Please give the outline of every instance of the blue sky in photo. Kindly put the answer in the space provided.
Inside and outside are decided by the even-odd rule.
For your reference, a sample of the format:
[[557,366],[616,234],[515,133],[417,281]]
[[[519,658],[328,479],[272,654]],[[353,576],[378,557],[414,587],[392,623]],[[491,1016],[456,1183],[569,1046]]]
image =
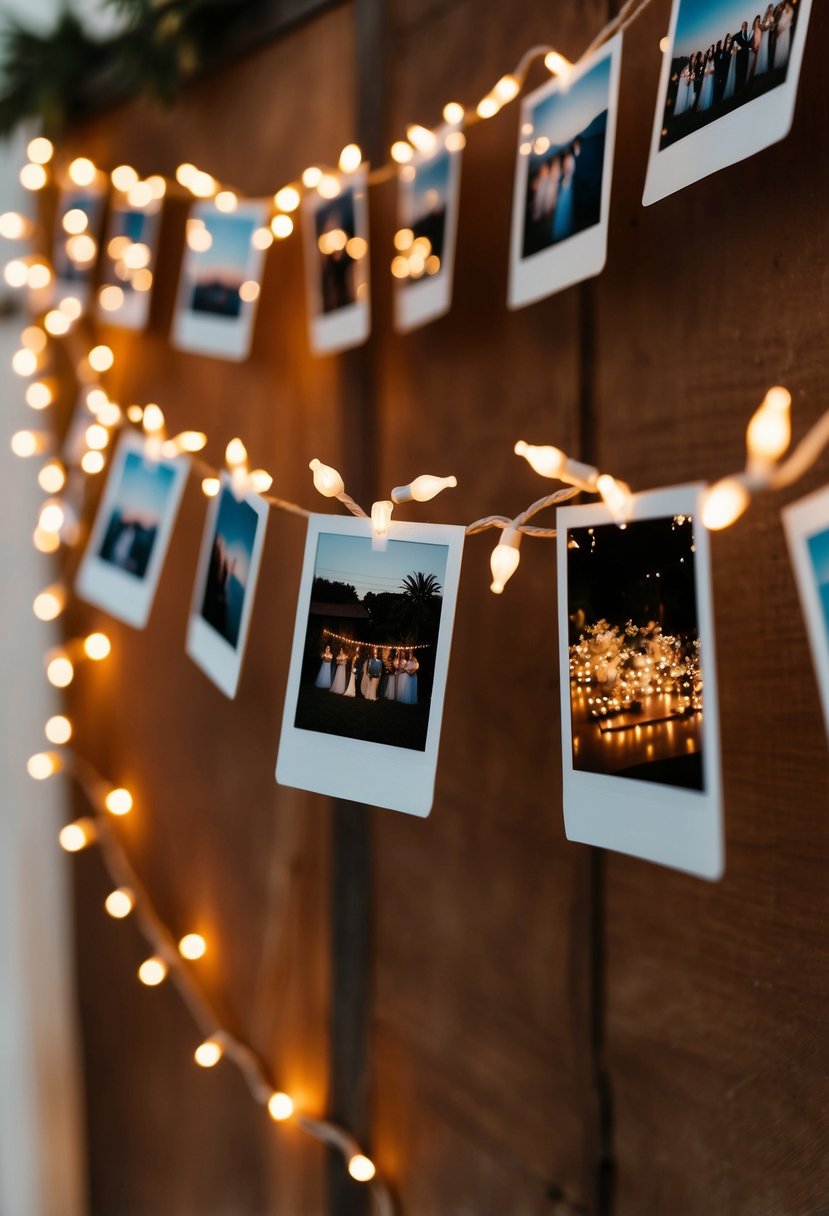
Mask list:
[[112,509],[132,518],[137,518],[146,526],[157,525],[163,517],[176,472],[167,465],[145,461],[139,453],[128,452],[125,459]]
[[237,500],[230,489],[222,487],[214,539],[217,534],[223,540],[230,560],[235,562],[234,577],[245,587],[250,569],[250,562],[258,524],[258,515],[245,500]]
[[727,33],[737,33],[743,21],[747,21],[750,29],[756,15],[763,16],[769,0],[761,4],[751,0],[681,0],[674,41],[673,58],[689,56],[697,50],[705,51],[712,44],[724,39]]
[[129,208],[116,208],[112,210],[109,238],[125,235],[133,242],[146,242],[146,232],[156,217],[137,209]]
[[559,147],[583,132],[597,116],[608,109],[608,103],[611,67],[611,56],[605,56],[602,60],[567,88],[560,87],[548,97],[538,102],[532,109],[533,137],[546,136],[554,147]]
[[434,156],[424,162],[416,168],[416,174],[412,189],[415,215],[422,209],[424,197],[430,190],[437,190],[442,198],[445,199],[448,187],[451,164],[451,155],[447,150],[443,149]]
[[338,534],[320,533],[318,542],[314,576],[352,584],[361,598],[367,592],[401,592],[403,579],[414,572],[434,575],[442,589],[444,585],[448,550],[446,545],[390,540],[385,551],[373,550],[371,538],[359,537]]
[[227,215],[206,209],[193,212],[193,218],[202,218],[213,240],[210,250],[192,255],[200,276],[210,267],[232,268],[245,273],[248,264],[251,247],[251,239],[258,222],[250,217],[231,214]]

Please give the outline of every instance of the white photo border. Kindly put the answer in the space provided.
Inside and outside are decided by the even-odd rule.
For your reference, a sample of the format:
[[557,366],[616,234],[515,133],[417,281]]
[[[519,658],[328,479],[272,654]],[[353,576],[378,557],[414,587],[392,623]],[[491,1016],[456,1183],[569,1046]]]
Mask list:
[[327,534],[373,538],[370,520],[322,515],[310,515],[308,528],[275,776],[279,784],[423,817],[428,816],[432,807],[447,677],[465,534],[463,526],[392,522],[388,539],[446,546],[447,561],[443,587],[443,600],[435,659],[435,673],[425,749],[420,751],[297,728],[295,722],[319,536]]
[[[235,493],[231,475],[223,471],[220,475],[220,491],[210,502],[206,514],[199,559],[194,583],[186,641],[186,654],[229,699],[235,699],[244,658],[264,545],[269,511],[268,505],[261,496],[252,492]],[[212,544],[216,531],[222,497],[225,492],[232,494],[237,501],[246,503],[256,514],[257,520],[236,646],[232,646],[202,615],[201,608],[205,594]]]
[[829,530],[829,485],[782,509],[782,518],[812,653],[813,663],[823,711],[827,734],[829,737],[829,624],[825,620],[823,607],[818,594],[814,568],[808,549],[808,540],[818,533]]
[[368,188],[367,167],[363,165],[352,173],[335,175],[340,185],[340,193],[352,189],[354,194],[354,235],[366,240],[367,252],[360,260],[360,285],[366,289],[352,304],[327,314],[323,312],[315,220],[318,211],[332,203],[334,199],[324,198],[315,190],[309,190],[302,199],[302,219],[309,340],[312,351],[321,355],[334,353],[361,345],[369,338],[371,323],[370,276],[370,254],[368,212]]
[[[556,77],[522,100],[516,154],[511,225],[508,306],[512,310],[528,305],[601,273],[606,263],[608,230],[618,107],[622,44],[621,32],[566,77]],[[527,184],[527,163],[520,146],[529,138],[521,132],[532,120],[532,111],[543,98],[558,93],[563,93],[606,58],[611,60],[601,194],[600,218],[598,223],[527,258],[522,257],[523,233]]]
[[710,175],[750,157],[786,137],[792,125],[812,0],[799,0],[800,11],[792,44],[785,82],[747,104],[741,106],[663,149],[659,150],[679,11],[683,0],[673,0],[668,46],[663,56],[650,151],[642,202],[648,206]]
[[720,879],[724,871],[724,852],[719,727],[709,537],[701,522],[700,499],[704,485],[691,484],[652,491],[634,496],[630,522],[684,514],[692,517],[694,530],[696,603],[703,690],[703,717],[702,721],[704,789],[697,792],[650,782],[576,770],[573,765],[569,665],[568,578],[568,529],[613,523],[612,515],[602,503],[563,508],[557,511],[557,559],[563,801],[566,838],[624,853],[712,880]]
[[[109,474],[83,558],[76,577],[76,592],[81,599],[102,609],[112,616],[137,629],[143,629],[148,621],[190,467],[190,457],[180,456],[173,458],[157,456],[152,447],[153,441],[133,431],[124,431],[111,462]],[[122,473],[127,454],[136,453],[146,460],[165,465],[175,471],[165,514],[161,521],[148,566],[143,579],[138,579],[100,558],[98,554],[120,484]]]

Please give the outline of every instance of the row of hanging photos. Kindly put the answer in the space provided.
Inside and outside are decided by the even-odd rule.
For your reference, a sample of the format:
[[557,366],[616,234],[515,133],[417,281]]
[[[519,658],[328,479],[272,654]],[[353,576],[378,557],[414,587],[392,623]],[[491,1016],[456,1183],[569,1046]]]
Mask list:
[[[371,175],[356,144],[343,149],[338,173],[313,167],[268,200],[244,199],[190,163],[178,166],[177,182],[198,198],[188,218],[172,338],[178,348],[239,361],[249,354],[267,247],[294,231],[293,213],[302,210],[310,343],[316,354],[332,353],[367,341],[370,329],[368,186]],[[737,47],[743,20],[751,21],[744,0],[675,1],[656,107],[644,202],[651,203],[784,137],[791,126],[811,0],[783,0],[763,21],[757,48]],[[622,46],[621,33],[575,66],[553,51],[544,59],[554,78],[522,100],[514,182],[508,293],[509,307],[521,307],[600,272],[605,264]],[[446,123],[435,131],[414,125],[391,150],[399,165],[399,222],[390,269],[396,281],[395,325],[405,332],[443,315],[451,306],[464,131],[470,120],[458,103],[445,106]],[[147,325],[166,180],[156,174],[144,180],[124,164],[111,173],[114,190],[106,231],[97,301],[99,319],[109,324],[137,330]],[[92,290],[106,201],[107,178],[87,158],[77,158],[63,178],[52,257],[55,276],[36,301],[46,307],[67,294],[86,306]],[[472,117],[489,118],[518,94],[525,69],[501,79]],[[46,150],[22,172],[23,183],[36,190],[47,182]],[[38,274],[17,266],[12,274],[17,285],[38,281]]]

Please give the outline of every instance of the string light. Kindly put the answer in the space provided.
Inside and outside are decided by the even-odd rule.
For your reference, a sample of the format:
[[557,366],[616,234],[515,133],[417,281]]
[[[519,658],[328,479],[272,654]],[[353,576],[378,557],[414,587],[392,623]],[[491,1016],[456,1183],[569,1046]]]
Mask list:
[[23,330],[20,336],[21,345],[37,354],[41,353],[45,350],[48,340],[44,331],[38,325],[30,325]]
[[551,50],[545,55],[544,64],[546,68],[551,74],[566,77],[572,71],[574,64],[556,50]]
[[26,348],[21,348],[14,354],[11,365],[14,372],[21,377],[28,377],[33,375],[37,371],[38,365],[38,361],[37,356],[34,351]]
[[391,499],[396,504],[401,504],[412,500],[422,502],[431,500],[443,490],[447,488],[454,488],[458,485],[456,476],[440,477],[429,475],[420,475],[408,485],[394,488],[391,492]]
[[22,167],[19,173],[19,180],[21,185],[26,189],[30,191],[38,191],[46,185],[48,180],[48,175],[42,165],[32,163],[28,163]]
[[364,1155],[359,1153],[353,1155],[348,1161],[347,1169],[351,1177],[357,1181],[362,1182],[367,1182],[373,1179],[376,1173],[376,1169],[372,1161]]
[[294,224],[289,215],[285,214],[280,214],[273,217],[270,224],[271,230],[277,239],[285,239],[293,232]]
[[517,568],[520,560],[520,553],[521,533],[515,527],[508,527],[502,532],[501,537],[496,547],[491,554],[490,563],[492,578],[490,589],[494,594],[502,594],[506,584]]
[[46,672],[47,679],[54,687],[61,688],[69,687],[74,677],[74,665],[67,655],[60,653],[47,659]]
[[195,961],[201,958],[205,955],[207,947],[205,940],[199,933],[189,933],[180,940],[178,946],[179,952],[182,957],[190,961]]
[[370,516],[373,536],[380,539],[388,536],[394,503],[389,500],[381,500],[373,503]]
[[70,720],[64,715],[54,715],[48,719],[44,729],[45,736],[49,742],[55,745],[60,746],[64,745],[70,741],[73,732]]
[[103,455],[100,451],[88,451],[81,457],[81,467],[84,472],[91,475],[95,475],[101,472],[105,466],[105,459]]
[[111,643],[107,635],[101,632],[94,632],[85,638],[83,644],[83,649],[87,657],[94,661],[101,661],[107,658],[111,652]]
[[787,389],[777,386],[770,389],[748,424],[746,440],[749,459],[762,466],[766,466],[778,460],[785,452],[789,446],[791,438],[791,422],[790,418],[791,396]]
[[58,494],[63,488],[66,481],[66,475],[63,467],[60,462],[55,460],[45,464],[38,473],[38,485],[46,492],[50,494]]
[[19,288],[27,284],[28,276],[28,268],[25,262],[19,259],[13,259],[4,266],[4,278],[7,284],[14,288]]
[[455,102],[448,102],[443,108],[443,117],[446,123],[452,126],[456,126],[460,124],[464,121],[465,113],[464,107],[459,103]]
[[293,1100],[286,1093],[279,1091],[274,1091],[268,1100],[267,1107],[270,1117],[276,1122],[281,1122],[286,1120],[292,1116],[295,1108]]
[[66,599],[65,588],[60,584],[54,584],[37,594],[33,602],[33,612],[37,619],[46,622],[54,620],[61,615],[65,607]]
[[140,210],[146,208],[153,201],[154,197],[153,189],[148,182],[139,181],[132,185],[127,192],[127,201],[130,206]]
[[105,798],[105,807],[111,814],[117,817],[121,817],[129,813],[133,808],[133,800],[132,796],[128,790],[121,787],[110,789]]
[[139,178],[138,174],[134,168],[128,165],[121,165],[112,170],[110,176],[111,182],[116,189],[123,193],[125,193],[138,182]]
[[26,280],[27,285],[34,290],[39,290],[48,286],[52,280],[52,274],[50,269],[45,263],[39,262],[33,262],[28,266]]
[[341,151],[338,164],[341,171],[345,174],[349,174],[354,172],[358,169],[362,162],[362,152],[359,146],[353,142],[345,146]]
[[24,239],[31,234],[31,225],[27,219],[18,212],[5,212],[0,215],[0,236],[6,239],[14,241]]
[[202,480],[201,486],[203,494],[208,498],[215,497],[219,492],[221,485],[219,478],[215,477],[207,477]]
[[238,199],[235,193],[229,190],[222,190],[217,193],[214,200],[214,204],[219,211],[225,213],[232,213],[237,209],[238,203]]
[[142,962],[138,969],[137,975],[141,983],[150,987],[155,987],[162,983],[168,974],[168,968],[164,960],[157,956],[152,956]]
[[65,522],[65,514],[63,506],[58,500],[53,499],[46,502],[42,507],[39,514],[38,526],[41,531],[46,532],[59,533]]
[[27,770],[30,777],[38,781],[47,779],[59,771],[61,767],[61,760],[56,752],[41,752],[31,756],[27,762]]
[[10,443],[13,454],[21,458],[30,458],[43,452],[46,444],[46,438],[43,434],[29,430],[21,430],[13,434]]
[[287,213],[293,212],[300,206],[300,195],[294,186],[286,186],[277,191],[274,197],[275,206],[281,211]]
[[710,530],[721,530],[731,525],[743,514],[750,500],[750,494],[745,485],[735,477],[720,480],[704,492],[701,507],[701,518],[704,526]]
[[322,170],[315,166],[309,166],[303,171],[301,180],[303,185],[308,189],[316,189],[323,177]]
[[52,158],[54,154],[54,147],[50,140],[42,136],[38,136],[29,141],[27,148],[27,154],[31,162],[42,165],[47,164]]
[[84,157],[80,157],[73,160],[68,167],[68,173],[69,177],[74,184],[83,187],[91,185],[95,180],[97,173],[96,167],[92,161]]
[[107,371],[113,366],[114,360],[114,355],[110,347],[104,344],[100,344],[91,349],[87,357],[90,365],[95,371],[101,373]]
[[218,1064],[224,1053],[224,1049],[221,1043],[216,1038],[211,1036],[197,1047],[194,1053],[195,1062],[201,1067],[206,1068],[211,1068]]
[[410,144],[406,141],[401,140],[393,143],[390,150],[390,154],[393,160],[400,164],[407,164],[413,159],[414,151]]
[[108,914],[115,919],[123,919],[130,914],[136,904],[132,891],[125,887],[119,887],[114,890],[106,897],[105,908]]
[[416,149],[426,154],[432,152],[437,142],[437,138],[434,132],[418,124],[410,124],[407,128],[406,132],[408,141]]
[[38,411],[46,408],[52,404],[54,400],[54,394],[50,386],[46,383],[42,381],[34,381],[27,386],[25,394],[25,399],[28,406],[33,409]]
[[333,467],[324,465],[317,458],[310,460],[309,467],[313,472],[313,480],[314,488],[322,495],[328,497],[338,497],[344,493],[345,488],[343,479]]
[[431,643],[412,644],[399,642],[362,641],[345,635],[341,635],[327,628],[323,628],[322,632],[323,636],[340,641],[349,646],[385,650],[412,651],[416,650],[431,649]]
[[60,831],[58,838],[60,846],[64,851],[72,853],[79,852],[94,842],[96,838],[96,828],[93,820],[89,818],[82,818],[64,826]]

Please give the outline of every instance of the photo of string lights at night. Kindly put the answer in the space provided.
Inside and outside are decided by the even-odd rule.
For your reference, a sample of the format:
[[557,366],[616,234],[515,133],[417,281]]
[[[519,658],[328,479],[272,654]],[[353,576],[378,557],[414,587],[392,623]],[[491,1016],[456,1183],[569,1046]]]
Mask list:
[[694,531],[691,516],[679,515],[633,522],[622,528],[612,523],[568,530],[568,594],[570,693],[574,769],[688,788],[703,790],[702,737],[702,685],[697,611]]

